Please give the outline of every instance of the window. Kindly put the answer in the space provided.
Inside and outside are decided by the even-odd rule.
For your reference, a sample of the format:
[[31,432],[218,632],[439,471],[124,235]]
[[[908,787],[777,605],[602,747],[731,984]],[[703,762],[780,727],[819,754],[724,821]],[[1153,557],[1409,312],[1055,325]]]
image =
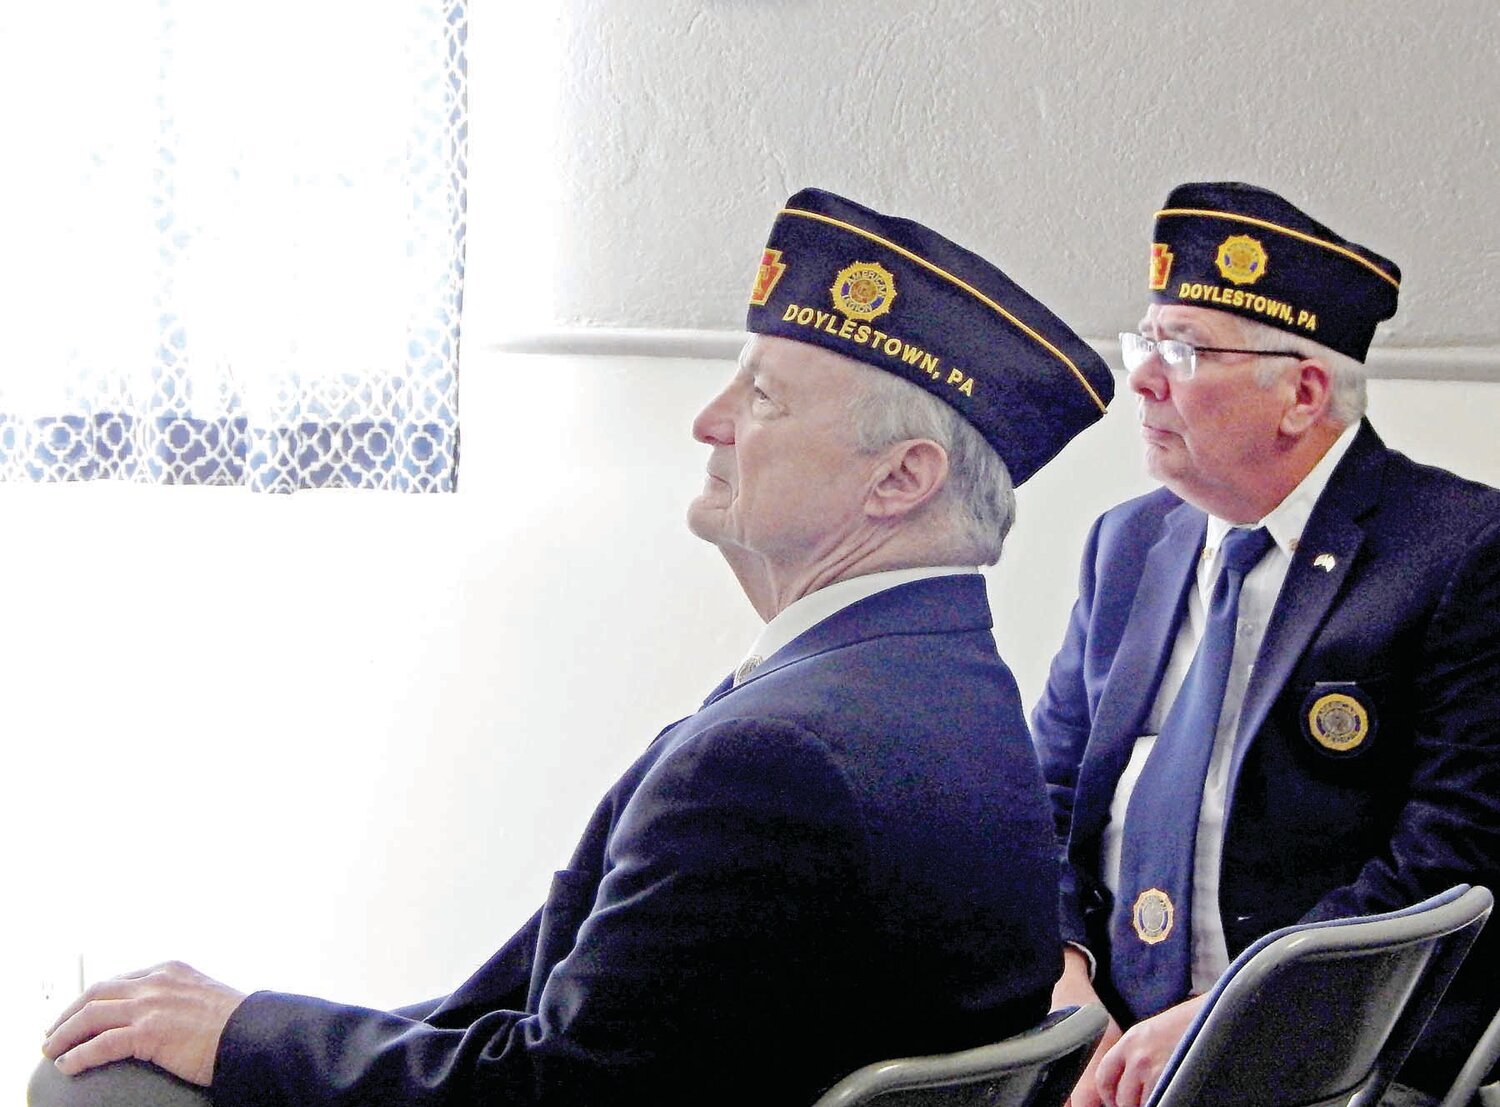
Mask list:
[[457,458],[457,360],[464,260],[467,121],[466,10],[462,0],[267,0],[250,6],[201,0],[84,0],[68,7],[8,4],[0,18],[0,141],[8,152],[6,200],[0,207],[0,316],[8,340],[0,348],[0,479],[46,481],[113,477],[153,483],[241,484],[264,492],[335,486],[435,492],[454,488]]

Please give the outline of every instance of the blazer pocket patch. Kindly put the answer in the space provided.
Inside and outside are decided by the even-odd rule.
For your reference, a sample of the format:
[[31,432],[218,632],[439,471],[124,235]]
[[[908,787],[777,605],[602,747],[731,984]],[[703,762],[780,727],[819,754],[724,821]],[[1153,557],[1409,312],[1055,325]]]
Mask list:
[[1319,753],[1327,757],[1338,759],[1360,756],[1368,752],[1375,740],[1380,726],[1380,719],[1372,696],[1356,682],[1316,682],[1303,700],[1299,714],[1300,730],[1305,740]]

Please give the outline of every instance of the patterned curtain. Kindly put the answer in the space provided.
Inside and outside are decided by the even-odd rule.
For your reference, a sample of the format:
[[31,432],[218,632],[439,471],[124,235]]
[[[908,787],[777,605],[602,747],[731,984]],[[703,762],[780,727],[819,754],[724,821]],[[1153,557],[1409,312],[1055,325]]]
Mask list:
[[464,264],[467,123],[466,0],[71,0],[66,4],[0,3],[0,138],[6,182],[0,216],[0,479],[38,481],[116,478],[159,484],[235,484],[273,493],[322,486],[446,492],[455,486],[457,457],[457,363]]

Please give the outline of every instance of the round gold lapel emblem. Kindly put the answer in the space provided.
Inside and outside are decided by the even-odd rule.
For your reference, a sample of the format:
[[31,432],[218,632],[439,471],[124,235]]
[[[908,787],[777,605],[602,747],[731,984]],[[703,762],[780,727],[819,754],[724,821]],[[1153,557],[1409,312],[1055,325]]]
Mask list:
[[1353,697],[1340,693],[1330,693],[1320,697],[1313,702],[1307,714],[1307,722],[1310,735],[1323,748],[1336,753],[1345,753],[1358,747],[1368,737],[1370,730],[1369,714],[1363,705]]
[[1167,938],[1172,930],[1174,922],[1174,907],[1168,894],[1157,888],[1151,888],[1142,892],[1136,899],[1132,909],[1132,925],[1140,940],[1149,945],[1157,944]]

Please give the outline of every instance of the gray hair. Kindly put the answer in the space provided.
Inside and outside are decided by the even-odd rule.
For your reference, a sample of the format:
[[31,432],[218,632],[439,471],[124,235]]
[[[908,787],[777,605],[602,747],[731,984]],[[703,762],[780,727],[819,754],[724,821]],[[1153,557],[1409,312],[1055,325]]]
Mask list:
[[[1331,397],[1328,417],[1341,428],[1361,420],[1367,405],[1366,374],[1364,364],[1350,356],[1260,321],[1243,318],[1239,320],[1245,345],[1297,351],[1302,357],[1313,357],[1325,363],[1329,372]],[[1256,381],[1263,386],[1269,385],[1284,366],[1279,360],[1273,358],[1256,370]]]
[[915,384],[886,371],[866,366],[866,385],[852,394],[849,408],[858,449],[872,453],[904,440],[925,439],[938,443],[948,455],[948,478],[936,501],[947,509],[954,535],[964,548],[955,560],[986,566],[997,562],[1015,515],[1015,498],[1011,476],[1000,456],[981,434],[953,408]]

